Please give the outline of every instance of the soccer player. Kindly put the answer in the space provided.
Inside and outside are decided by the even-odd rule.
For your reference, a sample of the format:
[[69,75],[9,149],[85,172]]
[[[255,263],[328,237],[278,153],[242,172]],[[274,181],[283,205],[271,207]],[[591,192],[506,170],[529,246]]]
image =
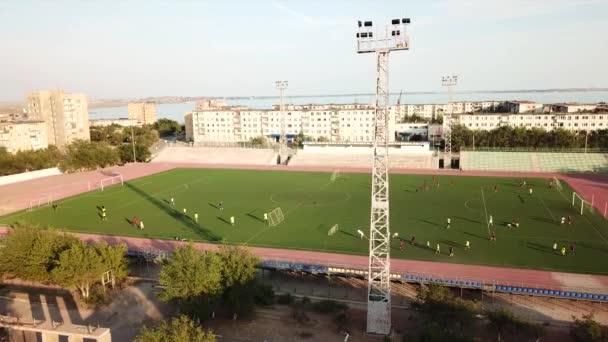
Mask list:
[[552,250],[553,248],[553,251],[557,251],[557,244],[555,241],[553,244]]
[[400,233],[396,232],[393,234],[393,238],[398,238],[399,234]]
[[195,213],[194,216],[195,222],[198,223],[198,213]]
[[235,223],[235,218],[236,217],[232,216],[231,215],[230,220],[231,225],[233,225],[234,227]]
[[573,223],[572,217],[569,215],[567,217],[567,224],[570,225]]
[[101,208],[102,213],[105,213],[106,211],[105,205],[102,205]]
[[449,229],[450,229],[451,219],[449,216],[447,219],[447,223],[446,228]]
[[561,248],[561,255],[564,256],[566,255],[566,248],[567,247],[563,246]]
[[571,243],[570,246],[570,254],[573,254],[575,250],[576,246],[576,244],[575,243]]
[[428,239],[426,242],[427,249],[428,247],[430,249],[431,248],[430,243],[430,242]]
[[54,212],[56,212],[58,207],[58,205],[57,204],[53,204],[52,207]]
[[359,230],[357,230],[358,234],[360,235],[360,239],[363,239],[364,235],[363,231]]
[[494,188],[494,192],[498,192],[499,190],[498,185],[495,185]]
[[139,229],[142,230],[144,230],[144,222],[142,221],[140,221],[139,225]]
[[172,198],[174,197],[170,198],[170,204],[171,206],[175,206],[174,198]]
[[436,245],[436,250],[435,252],[436,254],[440,254],[440,245],[438,242]]
[[222,212],[224,208],[223,206],[223,202],[221,201],[220,201],[218,207],[219,205],[219,208]]
[[187,213],[187,209],[185,208],[183,208],[183,213],[186,217]]
[[452,246],[450,246],[449,249],[449,255],[450,257],[454,256],[454,250]]
[[264,213],[263,218],[264,216],[264,221],[268,221],[268,213]]
[[565,225],[566,219],[565,217],[561,217],[561,222],[562,226],[564,223]]
[[139,226],[138,225],[138,221],[137,217],[134,216],[132,222],[135,227]]
[[493,216],[491,215],[490,214],[489,219],[488,226],[493,226]]
[[465,250],[469,250],[470,248],[470,243],[468,239],[465,243]]
[[103,210],[101,214],[102,220],[103,221],[107,221],[106,212],[104,211]]
[[410,245],[414,245],[414,244],[416,237],[417,236],[413,235],[412,236],[410,240]]
[[533,193],[533,188],[531,187],[529,187],[529,194],[532,195]]
[[490,240],[492,241],[496,241],[496,236],[494,231],[491,232]]
[[400,250],[403,250],[404,246],[404,244],[403,240],[400,240]]
[[551,189],[553,186],[553,182],[551,179],[548,183],[548,187]]

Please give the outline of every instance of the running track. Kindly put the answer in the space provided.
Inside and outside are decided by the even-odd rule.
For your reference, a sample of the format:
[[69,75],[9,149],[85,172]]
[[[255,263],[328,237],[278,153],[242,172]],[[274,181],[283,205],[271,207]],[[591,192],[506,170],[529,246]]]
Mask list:
[[[4,186],[0,186],[0,214],[4,214],[28,207],[31,200],[51,196],[55,200],[71,196],[97,188],[100,180],[117,173],[122,174],[125,181],[177,168],[201,168],[287,171],[330,172],[334,171],[360,173],[368,173],[372,168],[338,168],[329,166],[309,167],[244,165],[228,164],[194,164],[151,163],[147,164],[135,164],[82,173],[53,176]],[[400,274],[409,273],[456,280],[459,279],[518,286],[543,287],[543,288],[608,293],[608,276],[590,275],[485,266],[393,259],[391,259],[391,272]],[[608,202],[608,176],[595,174],[573,174],[494,172],[408,169],[391,169],[391,173],[402,174],[423,174],[465,176],[477,176],[547,178],[557,177],[566,181],[590,203],[593,195],[595,207],[603,212],[604,203]],[[367,270],[368,257],[317,252],[250,247],[251,251],[263,259],[322,265]],[[88,234],[76,234],[82,239],[89,242],[104,240],[111,244],[126,243],[131,249],[147,249],[172,250],[184,243],[175,241]],[[199,249],[216,249],[216,245],[205,243],[193,243]],[[7,228],[0,227],[0,234],[6,234]]]

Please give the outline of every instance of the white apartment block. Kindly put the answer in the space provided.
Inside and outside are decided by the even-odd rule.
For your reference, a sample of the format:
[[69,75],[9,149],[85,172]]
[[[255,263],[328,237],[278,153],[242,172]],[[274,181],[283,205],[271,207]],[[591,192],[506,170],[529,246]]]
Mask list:
[[541,128],[550,131],[557,128],[561,128],[569,131],[594,130],[608,129],[608,112],[604,113],[528,113],[524,114],[506,113],[484,113],[462,114],[455,117],[454,123],[461,124],[470,129],[477,130],[490,130],[505,126],[531,128]]
[[[372,107],[365,105],[348,104],[344,105],[295,105],[285,106],[285,131],[288,138],[294,137],[302,131],[304,135],[317,139],[324,139],[334,142],[369,142],[373,140],[373,127],[374,111]],[[281,132],[281,113],[278,109],[268,110],[256,110],[252,109],[240,110],[226,109],[222,110],[209,110],[187,113],[185,117],[187,140],[195,142],[238,142],[247,141],[255,137],[264,136],[277,139]],[[395,122],[394,111],[390,110],[389,115],[389,131],[393,131]],[[393,134],[390,141],[394,140]]]
[[42,91],[29,94],[27,96],[26,112],[29,120],[35,120],[44,121],[46,128],[46,135],[49,145],[54,145],[61,147],[66,145],[77,139],[90,140],[88,112],[88,103],[85,94],[78,94],[66,93],[60,91]]
[[42,121],[15,121],[11,122],[0,123],[0,145],[6,148],[8,152],[13,153],[20,151],[44,149],[48,147],[46,132],[46,124]]

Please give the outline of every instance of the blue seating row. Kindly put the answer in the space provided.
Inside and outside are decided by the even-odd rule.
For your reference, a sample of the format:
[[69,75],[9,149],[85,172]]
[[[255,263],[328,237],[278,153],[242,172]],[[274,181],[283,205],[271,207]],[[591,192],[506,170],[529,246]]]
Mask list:
[[608,301],[608,295],[588,293],[581,292],[569,291],[550,290],[533,288],[508,286],[498,285],[495,288],[496,291],[503,292],[522,294],[542,295],[543,296],[560,297],[576,299],[592,300],[601,301]]
[[409,281],[429,283],[434,283],[441,284],[449,286],[457,286],[478,288],[482,288],[483,286],[482,282],[462,280],[457,280],[443,279],[430,277],[410,275],[407,274],[402,276],[403,281]]
[[311,272],[327,272],[329,267],[325,266],[303,264],[292,263],[286,262],[268,261],[264,261],[261,263],[261,267],[273,268],[280,269],[286,269],[302,271]]

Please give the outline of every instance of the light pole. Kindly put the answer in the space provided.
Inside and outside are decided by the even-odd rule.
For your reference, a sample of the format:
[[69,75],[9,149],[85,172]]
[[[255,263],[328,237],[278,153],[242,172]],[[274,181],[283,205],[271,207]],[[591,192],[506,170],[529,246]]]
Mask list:
[[275,84],[276,89],[278,89],[280,93],[280,131],[279,142],[280,148],[279,157],[282,165],[284,163],[287,157],[287,149],[286,126],[285,120],[284,99],[284,92],[288,86],[288,81],[285,80],[281,81],[276,81]]
[[391,328],[390,256],[389,201],[389,180],[388,176],[389,162],[388,155],[389,125],[389,71],[389,51],[409,50],[409,39],[406,32],[406,27],[410,22],[409,18],[392,20],[378,37],[373,31],[372,21],[358,21],[357,42],[357,53],[374,53],[376,57],[376,99],[374,124],[373,157],[369,246],[367,332],[376,334],[389,335]]
[[136,152],[135,145],[134,132],[133,125],[131,125],[132,144],[133,154],[133,162],[136,163]]
[[444,115],[444,138],[445,142],[444,155],[444,168],[451,168],[452,164],[452,146],[451,142],[452,120],[453,107],[452,100],[452,88],[457,85],[457,76],[443,76],[442,79],[442,86],[447,87],[448,101],[449,110]]

